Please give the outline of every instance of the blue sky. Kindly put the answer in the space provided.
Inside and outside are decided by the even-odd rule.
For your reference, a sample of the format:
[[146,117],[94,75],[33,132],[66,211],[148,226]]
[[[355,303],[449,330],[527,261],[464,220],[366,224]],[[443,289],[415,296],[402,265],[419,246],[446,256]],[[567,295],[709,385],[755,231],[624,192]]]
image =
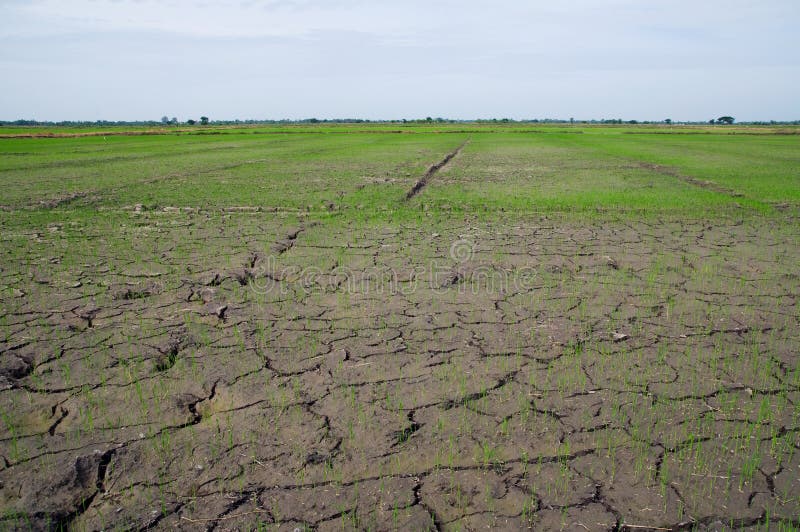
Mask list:
[[800,31],[800,3],[795,0],[593,0],[530,1],[414,0],[257,0],[226,2],[211,0],[0,0],[0,70],[4,82],[0,97],[0,119],[77,120],[135,120],[177,116],[181,121],[206,115],[214,119],[340,117],[391,119],[437,116],[452,118],[597,118],[703,120],[729,114],[740,120],[800,119]]

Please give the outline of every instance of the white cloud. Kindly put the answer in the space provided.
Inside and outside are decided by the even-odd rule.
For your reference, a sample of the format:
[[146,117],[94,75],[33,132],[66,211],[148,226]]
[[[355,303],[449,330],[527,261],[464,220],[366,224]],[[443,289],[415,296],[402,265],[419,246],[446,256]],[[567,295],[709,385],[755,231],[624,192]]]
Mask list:
[[[176,114],[200,107],[217,116],[412,116],[416,113],[465,117],[490,116],[498,112],[511,117],[580,115],[613,115],[640,119],[645,108],[656,106],[653,115],[674,115],[669,102],[697,113],[723,94],[736,117],[800,116],[797,99],[784,89],[798,85],[797,24],[800,7],[794,0],[749,1],[629,0],[496,1],[350,0],[254,0],[237,2],[161,0],[0,0],[0,68],[8,82],[0,106],[0,119],[35,115],[50,118],[98,116],[132,118],[164,114],[159,106],[168,101]],[[30,85],[48,86],[57,76],[59,86],[74,93],[67,101],[58,93],[30,91]],[[108,91],[129,102],[123,107],[97,107],[109,100]],[[220,97],[222,89],[236,98]],[[96,94],[100,87],[107,91],[102,98]],[[750,79],[768,73],[769,79]]]

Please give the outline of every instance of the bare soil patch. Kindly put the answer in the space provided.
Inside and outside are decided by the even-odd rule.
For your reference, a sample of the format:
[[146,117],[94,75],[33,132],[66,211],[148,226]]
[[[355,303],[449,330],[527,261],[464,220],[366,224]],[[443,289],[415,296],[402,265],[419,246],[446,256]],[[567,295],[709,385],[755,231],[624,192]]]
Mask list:
[[[3,283],[23,296],[4,299],[3,317],[7,333],[0,343],[0,503],[5,527],[43,529],[246,529],[266,524],[283,529],[422,529],[509,528],[615,530],[745,528],[772,519],[796,523],[800,508],[800,379],[797,366],[798,294],[796,228],[762,220],[585,222],[533,219],[439,224],[434,231],[416,226],[377,226],[366,232],[357,227],[287,223],[279,212],[174,213],[176,224],[165,223],[164,212],[125,213],[139,225],[120,224],[113,231],[140,252],[135,259],[104,249],[76,265],[59,260],[62,239],[109,229],[88,227],[42,232],[26,259],[34,274],[10,276]],[[159,248],[137,229],[145,221],[159,226]],[[452,243],[468,240],[471,253],[453,255]]]

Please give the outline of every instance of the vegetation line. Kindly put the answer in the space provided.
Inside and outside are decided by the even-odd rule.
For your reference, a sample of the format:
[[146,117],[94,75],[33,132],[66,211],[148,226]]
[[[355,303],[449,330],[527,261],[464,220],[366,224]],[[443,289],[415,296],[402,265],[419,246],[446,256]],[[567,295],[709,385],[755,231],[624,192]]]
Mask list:
[[657,164],[640,161],[636,161],[639,167],[664,175],[673,177],[695,186],[733,197],[744,197],[743,194],[731,189],[718,184],[712,181],[704,180],[691,176],[683,174],[677,169]]
[[453,151],[447,154],[440,162],[433,165],[426,172],[414,185],[406,194],[405,200],[409,200],[419,193],[427,184],[430,179],[451,160],[462,151],[463,148],[469,143],[469,139],[467,139],[458,147]]

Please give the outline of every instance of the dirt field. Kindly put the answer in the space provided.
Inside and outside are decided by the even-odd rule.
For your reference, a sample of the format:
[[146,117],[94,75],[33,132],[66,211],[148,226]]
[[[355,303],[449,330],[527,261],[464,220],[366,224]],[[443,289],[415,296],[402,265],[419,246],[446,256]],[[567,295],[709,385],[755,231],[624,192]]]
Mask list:
[[[175,136],[2,140],[2,301],[0,362],[0,527],[26,530],[307,530],[427,530],[530,529],[539,530],[796,530],[800,525],[800,268],[800,142],[791,137],[685,139],[679,135],[483,133],[305,135]],[[756,181],[759,172],[773,177],[772,187]]]

